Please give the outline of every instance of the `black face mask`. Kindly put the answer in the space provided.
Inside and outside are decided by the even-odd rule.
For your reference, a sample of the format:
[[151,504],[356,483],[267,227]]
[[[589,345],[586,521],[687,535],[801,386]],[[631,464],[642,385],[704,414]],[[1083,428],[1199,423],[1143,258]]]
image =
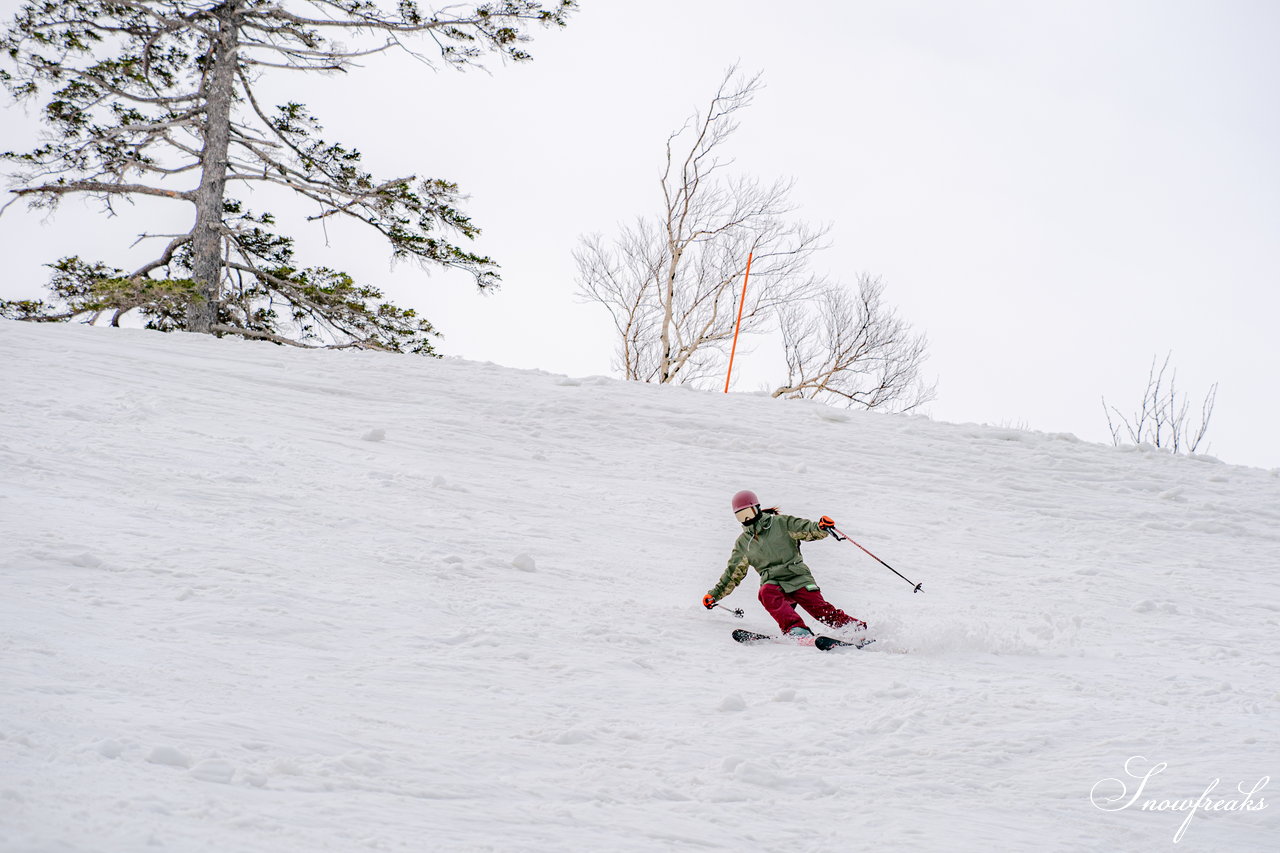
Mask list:
[[748,527],[754,524],[760,517],[762,513],[758,508],[754,508],[755,510],[753,515],[749,518],[741,522],[744,527]]

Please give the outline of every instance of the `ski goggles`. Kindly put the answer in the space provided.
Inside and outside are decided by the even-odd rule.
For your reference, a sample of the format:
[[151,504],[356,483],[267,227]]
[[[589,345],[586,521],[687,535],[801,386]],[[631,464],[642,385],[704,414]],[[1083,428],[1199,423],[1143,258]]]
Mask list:
[[744,525],[755,519],[760,513],[759,506],[749,506],[736,511],[734,514],[738,521]]

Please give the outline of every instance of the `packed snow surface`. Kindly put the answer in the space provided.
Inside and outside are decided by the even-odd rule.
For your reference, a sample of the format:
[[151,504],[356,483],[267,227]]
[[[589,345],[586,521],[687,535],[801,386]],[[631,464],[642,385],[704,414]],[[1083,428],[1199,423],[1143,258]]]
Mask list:
[[[1267,471],[1029,432],[838,410],[820,405],[373,353],[310,352],[181,334],[0,322],[0,851],[360,851],[1273,851],[1280,848],[1276,774],[1280,763],[1280,476]],[[924,588],[920,594],[849,543],[808,542],[805,555],[830,601],[869,622],[878,642],[862,652],[733,643],[732,628],[772,629],[750,578],[725,602],[747,618],[701,608],[738,532],[728,498],[746,487],[795,516],[830,515],[859,542]]]

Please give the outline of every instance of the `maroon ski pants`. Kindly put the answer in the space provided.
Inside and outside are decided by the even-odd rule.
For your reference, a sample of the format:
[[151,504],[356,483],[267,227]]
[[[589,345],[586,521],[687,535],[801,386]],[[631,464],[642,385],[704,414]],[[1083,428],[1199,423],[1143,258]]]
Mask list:
[[856,627],[866,628],[866,623],[851,616],[827,602],[819,590],[802,589],[786,594],[778,584],[766,583],[761,585],[758,599],[778,624],[783,634],[795,627],[806,625],[797,612],[797,605],[802,608],[819,621],[829,626],[837,628],[852,624]]

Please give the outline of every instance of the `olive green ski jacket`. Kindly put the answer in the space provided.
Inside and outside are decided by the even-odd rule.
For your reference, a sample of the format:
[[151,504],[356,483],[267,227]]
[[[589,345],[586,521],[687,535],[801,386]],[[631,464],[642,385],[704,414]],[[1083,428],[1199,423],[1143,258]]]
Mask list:
[[799,542],[827,538],[828,532],[819,528],[817,522],[766,511],[745,527],[737,540],[725,571],[718,582],[708,593],[717,601],[730,594],[745,576],[749,567],[754,568],[760,576],[762,584],[776,583],[784,592],[791,593],[806,587],[817,588],[816,582],[801,556]]

